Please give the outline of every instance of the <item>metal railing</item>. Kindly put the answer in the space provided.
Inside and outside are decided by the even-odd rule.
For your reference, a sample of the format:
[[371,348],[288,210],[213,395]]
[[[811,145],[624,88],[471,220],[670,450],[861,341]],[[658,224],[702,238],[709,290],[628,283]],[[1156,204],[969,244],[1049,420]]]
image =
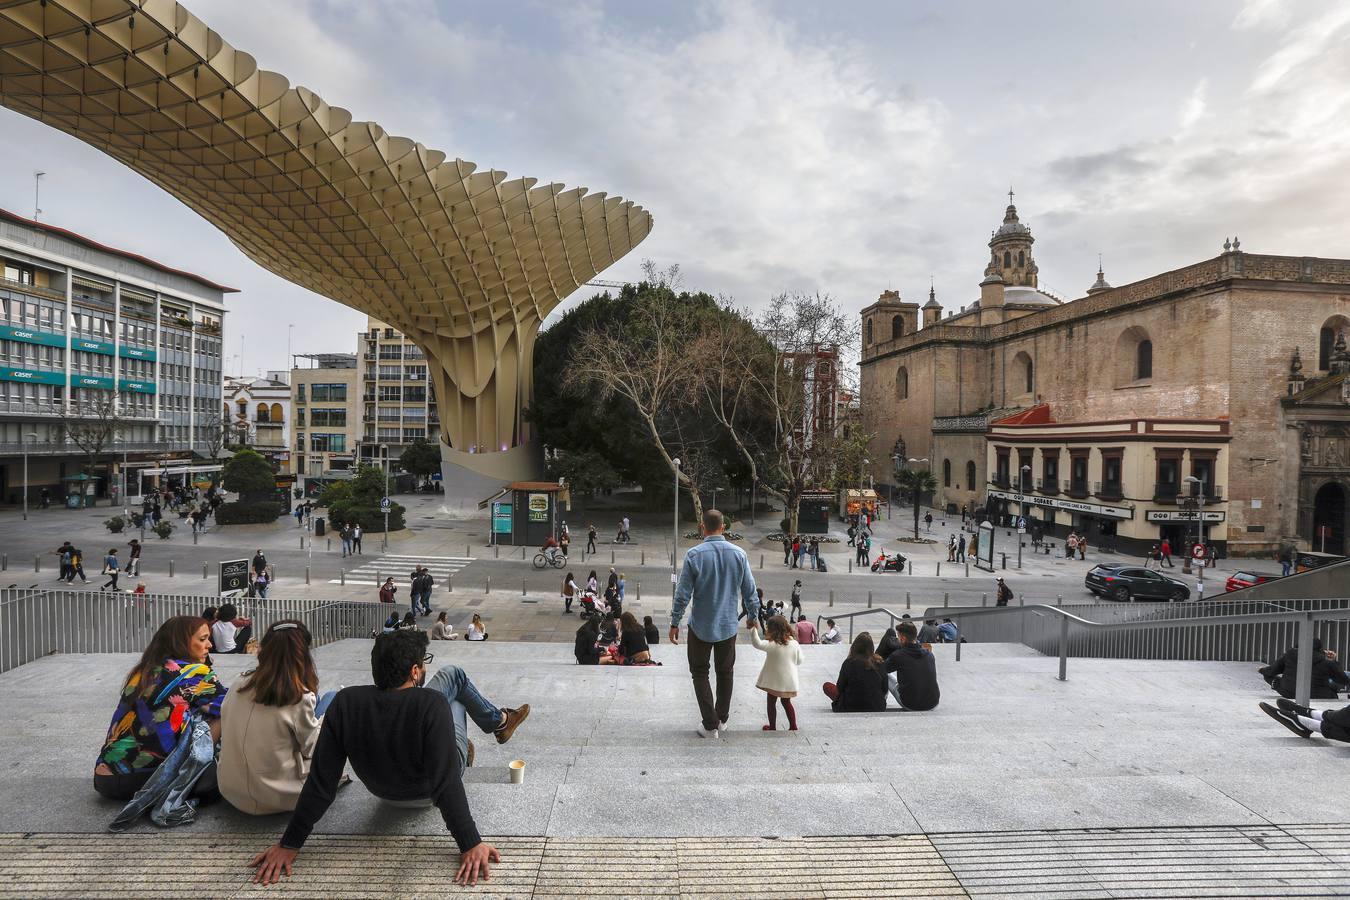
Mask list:
[[[208,595],[142,594],[13,588],[0,590],[0,673],[53,653],[141,653],[164,620],[177,615],[200,615],[207,606],[219,606],[226,600]],[[374,604],[355,601],[329,601],[314,599],[259,599],[240,598],[228,600],[238,607],[240,615],[252,619],[255,635],[260,635],[274,621],[295,618],[307,624],[316,646],[348,638],[367,637],[380,626],[389,610]]]
[[[1059,680],[1066,680],[1068,657],[1218,661],[1248,660],[1266,662],[1290,646],[1311,647],[1318,638],[1325,649],[1339,651],[1350,644],[1350,598],[1272,603],[1249,601],[1210,604],[1194,603],[1172,604],[1175,614],[1151,609],[1145,617],[1130,617],[1127,611],[1134,605],[1073,607],[1039,604],[985,608],[941,609],[941,616],[951,619],[958,632],[954,659],[961,661],[961,643],[981,630],[970,625],[992,617],[1016,623],[1017,631],[1005,624],[997,640],[1024,644],[1044,654],[1059,656]],[[1306,706],[1311,698],[1312,653],[1299,653],[1295,685],[1296,702]],[[851,643],[856,618],[871,615],[886,615],[891,627],[903,617],[885,607],[821,616],[817,619],[848,620]],[[1118,610],[1115,622],[1094,622],[1075,613],[1098,614],[1110,609]],[[1295,603],[1308,606],[1302,609],[1292,608]]]

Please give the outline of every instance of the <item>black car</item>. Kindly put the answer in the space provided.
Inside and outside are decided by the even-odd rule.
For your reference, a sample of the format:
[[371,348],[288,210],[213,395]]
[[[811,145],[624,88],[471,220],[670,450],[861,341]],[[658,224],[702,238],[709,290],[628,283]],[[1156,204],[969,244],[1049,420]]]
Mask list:
[[1093,593],[1120,601],[1129,601],[1135,599],[1182,601],[1190,598],[1190,589],[1184,582],[1158,572],[1133,565],[1123,564],[1101,564],[1091,569],[1085,577],[1085,587]]

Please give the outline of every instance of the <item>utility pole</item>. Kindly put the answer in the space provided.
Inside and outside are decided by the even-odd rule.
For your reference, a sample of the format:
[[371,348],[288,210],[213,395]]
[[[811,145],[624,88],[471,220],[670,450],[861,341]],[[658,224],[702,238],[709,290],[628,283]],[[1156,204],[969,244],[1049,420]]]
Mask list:
[[34,221],[38,221],[42,212],[40,205],[40,179],[47,174],[43,171],[37,171],[34,173],[35,187],[34,215],[33,217]]

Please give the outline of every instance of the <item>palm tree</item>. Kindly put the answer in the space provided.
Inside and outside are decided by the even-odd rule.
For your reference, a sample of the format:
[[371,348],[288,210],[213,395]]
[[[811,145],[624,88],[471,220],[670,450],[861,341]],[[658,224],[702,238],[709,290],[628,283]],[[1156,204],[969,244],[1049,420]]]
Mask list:
[[936,488],[936,480],[932,473],[925,469],[913,469],[906,467],[897,470],[896,475],[897,484],[903,489],[909,491],[913,502],[914,524],[914,539],[919,540],[919,523],[921,499],[924,494],[931,494]]

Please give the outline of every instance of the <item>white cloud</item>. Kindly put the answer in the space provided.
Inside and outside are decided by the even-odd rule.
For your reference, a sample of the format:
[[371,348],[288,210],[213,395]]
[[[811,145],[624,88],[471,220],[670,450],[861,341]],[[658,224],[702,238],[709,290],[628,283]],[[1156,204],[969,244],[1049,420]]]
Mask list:
[[1205,114],[1206,106],[1206,96],[1208,92],[1209,83],[1207,78],[1202,78],[1196,85],[1182,107],[1180,115],[1180,126],[1183,130],[1191,127],[1198,123]]
[[1250,30],[1266,27],[1278,27],[1284,25],[1291,16],[1287,0],[1245,0],[1233,24],[1234,28],[1240,30]]

